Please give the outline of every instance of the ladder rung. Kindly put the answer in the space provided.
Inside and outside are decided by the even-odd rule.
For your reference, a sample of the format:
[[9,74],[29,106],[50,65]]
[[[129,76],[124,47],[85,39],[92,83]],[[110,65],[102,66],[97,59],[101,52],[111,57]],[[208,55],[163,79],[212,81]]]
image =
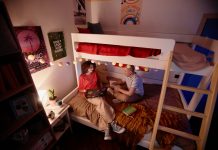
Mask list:
[[186,138],[191,139],[196,141],[201,139],[199,138],[201,137],[196,136],[192,134],[181,131],[166,127],[162,126],[159,126],[158,129],[166,132],[180,136]]
[[200,93],[205,94],[210,94],[210,91],[208,90],[196,88],[185,86],[173,84],[169,83],[168,86],[168,87],[178,89],[189,91]]
[[191,111],[176,107],[167,105],[163,105],[163,108],[170,111],[181,113],[188,115],[195,116],[196,117],[203,118],[205,115],[202,113],[195,112]]

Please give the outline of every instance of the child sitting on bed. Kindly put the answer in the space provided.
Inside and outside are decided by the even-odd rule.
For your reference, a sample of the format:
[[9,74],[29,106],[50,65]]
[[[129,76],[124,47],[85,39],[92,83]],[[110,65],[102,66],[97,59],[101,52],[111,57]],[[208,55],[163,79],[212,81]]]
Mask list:
[[[123,68],[125,76],[126,76],[124,80],[118,81],[117,82],[113,82],[111,86],[113,88],[108,88],[108,92],[113,95],[116,99],[113,99],[114,104],[115,103],[124,102],[136,102],[142,100],[142,99],[144,95],[144,89],[143,82],[142,78],[138,76],[135,72],[135,67],[132,65],[131,65],[128,67]],[[126,83],[128,89],[122,89],[120,85],[121,84],[123,84]]]
[[[119,133],[123,133],[125,130],[126,129],[119,126],[113,121],[115,117],[115,113],[113,108],[107,103],[103,97],[96,97],[94,98],[87,98],[87,101],[91,103],[96,106],[96,110],[101,116],[106,123],[107,125],[105,128],[105,135],[104,140],[110,140],[112,139],[110,135],[109,124],[113,129],[113,131]],[[100,85],[97,74],[95,70],[96,66],[96,64],[91,62],[92,61],[87,61],[82,64],[82,73],[79,78],[79,91],[84,93],[84,95],[86,91],[92,89],[97,89],[101,86]]]

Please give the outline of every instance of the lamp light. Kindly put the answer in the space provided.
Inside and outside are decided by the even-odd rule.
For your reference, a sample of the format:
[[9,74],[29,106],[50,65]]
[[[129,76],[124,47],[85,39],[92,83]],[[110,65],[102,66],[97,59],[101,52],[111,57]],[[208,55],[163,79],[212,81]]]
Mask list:
[[48,101],[48,95],[46,90],[39,90],[37,91],[39,96],[39,100],[40,100],[43,106],[46,106]]

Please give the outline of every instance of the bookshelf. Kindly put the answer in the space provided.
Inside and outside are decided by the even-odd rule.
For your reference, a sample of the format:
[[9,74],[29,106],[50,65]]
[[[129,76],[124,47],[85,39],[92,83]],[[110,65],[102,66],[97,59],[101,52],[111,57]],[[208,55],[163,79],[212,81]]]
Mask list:
[[53,133],[45,112],[42,105],[38,100],[39,98],[36,89],[22,53],[14,32],[12,24],[6,8],[4,2],[0,1],[0,42],[5,44],[0,44],[0,123],[0,145],[7,149],[38,149],[42,150],[51,148],[54,144],[56,140]]

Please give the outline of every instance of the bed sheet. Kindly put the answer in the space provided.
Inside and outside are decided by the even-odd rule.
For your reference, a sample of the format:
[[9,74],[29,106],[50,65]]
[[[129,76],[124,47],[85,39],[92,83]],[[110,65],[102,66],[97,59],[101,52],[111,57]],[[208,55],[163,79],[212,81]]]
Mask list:
[[[156,85],[144,84],[145,94],[144,99],[137,103],[131,103],[131,104],[137,108],[137,111],[130,117],[125,116],[122,111],[125,107],[129,105],[130,103],[126,103],[115,104],[112,102],[113,96],[107,94],[105,97],[106,101],[115,109],[116,115],[115,119],[118,124],[126,128],[127,132],[119,135],[114,132],[112,137],[129,146],[135,147],[140,140],[144,137],[144,134],[149,132],[152,128],[154,122],[156,110],[160,94],[161,89],[161,85]],[[88,118],[94,125],[98,126],[102,123],[103,119],[95,110],[95,106],[91,104],[79,93],[68,103],[71,107],[76,115]],[[160,121],[160,125],[166,126],[183,131],[189,132],[189,125],[187,117],[184,115],[173,112],[163,110]],[[174,89],[168,88],[166,94],[165,104],[178,107],[183,107],[180,98],[179,93]],[[158,131],[157,140],[160,145],[164,147],[169,147],[173,145],[176,140],[176,136],[171,134],[160,131]]]

